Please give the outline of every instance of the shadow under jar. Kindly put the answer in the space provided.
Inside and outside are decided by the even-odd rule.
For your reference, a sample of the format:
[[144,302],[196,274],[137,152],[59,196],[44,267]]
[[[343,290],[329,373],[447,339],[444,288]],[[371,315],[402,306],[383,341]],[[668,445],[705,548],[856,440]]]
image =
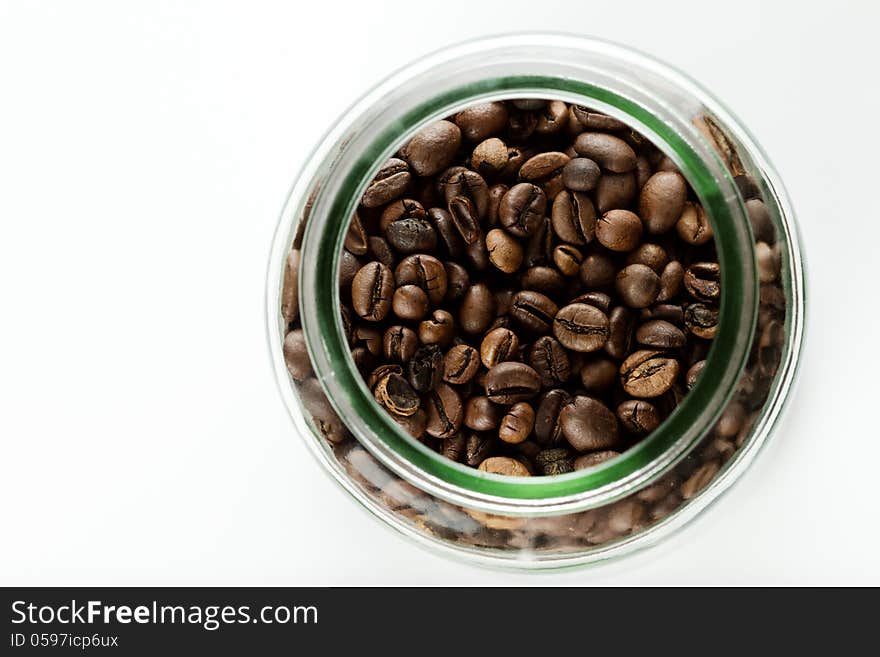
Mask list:
[[[522,35],[471,42],[422,59],[384,81],[348,111],[327,134],[306,165],[285,206],[273,246],[267,290],[269,342],[281,392],[297,428],[324,467],[364,506],[399,531],[440,551],[486,563],[531,568],[568,566],[621,555],[670,535],[727,489],[752,461],[772,431],[794,381],[803,332],[803,275],[792,211],[774,171],[757,144],[728,111],[694,82],[648,57],[609,43],[568,36]],[[449,342],[448,325],[460,319],[445,316],[429,286],[395,282],[394,269],[404,254],[433,249],[437,231],[420,230],[419,222],[437,226],[428,206],[407,207],[404,198],[419,199],[419,178],[442,173],[445,157],[404,164],[391,159],[421,129],[477,103],[516,100],[524,109],[550,99],[594,110],[624,123],[663,152],[651,167],[679,170],[690,186],[693,201],[676,221],[684,231],[711,224],[718,264],[689,271],[691,292],[712,295],[712,281],[722,280],[719,299],[685,308],[690,326],[714,326],[712,346],[676,375],[676,386],[689,391],[653,431],[618,455],[586,452],[577,471],[554,470],[552,454],[530,455],[547,475],[529,477],[509,463],[470,467],[496,458],[480,432],[455,433],[468,410],[450,403],[455,416],[432,432],[439,444],[414,439],[438,413],[422,407],[417,388],[441,381],[447,347],[419,355],[424,383],[412,386],[410,362],[421,342]],[[349,220],[360,204],[383,208],[384,221],[416,222],[395,233],[349,230]],[[474,297],[474,307],[497,303],[491,291],[469,286],[462,269],[446,268],[447,293]],[[404,328],[389,337],[361,319],[396,311]],[[436,206],[456,213],[466,261],[468,207]],[[371,292],[358,301],[339,291],[358,276]],[[473,156],[492,165],[494,143]],[[558,261],[564,269],[577,255],[564,248]],[[529,422],[528,412],[521,408],[511,422]],[[474,414],[489,427],[489,406]],[[504,235],[495,235],[500,250],[510,247]],[[593,174],[585,168],[573,173],[583,179]],[[484,140],[471,134],[470,149]],[[439,404],[449,395],[441,383]],[[402,202],[389,211],[388,197]],[[379,404],[395,410],[397,422]],[[422,337],[419,319],[429,320]],[[373,371],[385,359],[387,370]]]

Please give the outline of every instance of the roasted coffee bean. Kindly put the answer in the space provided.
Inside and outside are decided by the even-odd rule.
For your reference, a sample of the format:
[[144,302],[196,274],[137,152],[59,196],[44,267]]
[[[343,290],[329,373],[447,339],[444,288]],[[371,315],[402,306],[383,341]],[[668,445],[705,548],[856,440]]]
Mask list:
[[444,364],[444,357],[440,348],[436,345],[427,345],[418,348],[412,358],[408,363],[408,380],[415,390],[423,393],[432,390],[442,379]]
[[755,254],[759,280],[762,283],[770,283],[774,281],[778,278],[781,268],[781,255],[778,249],[775,249],[762,241],[755,244]]
[[549,336],[543,336],[533,344],[529,353],[528,363],[540,376],[542,385],[549,388],[563,385],[571,375],[571,365],[567,352],[557,340]]
[[583,452],[609,448],[617,444],[619,436],[619,431],[617,418],[611,410],[600,401],[586,396],[577,396],[561,409],[560,416],[560,423],[563,434],[567,441],[576,451]]
[[553,261],[557,268],[564,276],[571,277],[578,275],[583,258],[582,254],[576,247],[569,244],[563,244],[556,247],[553,252]]
[[656,348],[669,349],[674,349],[683,347],[686,343],[686,336],[684,332],[672,323],[659,319],[655,319],[644,323],[637,330],[635,336],[637,341],[643,345]]
[[474,150],[471,157],[471,166],[483,176],[490,178],[494,178],[501,174],[508,162],[508,149],[504,142],[497,138],[490,138],[480,143]]
[[636,247],[642,234],[642,223],[638,216],[627,210],[616,209],[608,211],[597,220],[595,232],[596,237],[601,244],[612,251],[623,252],[630,251]]
[[524,442],[532,432],[535,420],[535,413],[531,405],[525,402],[519,402],[511,406],[500,422],[499,431],[499,437],[503,442],[511,444],[518,444]]
[[456,124],[460,129],[464,138],[470,141],[481,141],[491,136],[501,133],[506,127],[508,120],[507,108],[503,102],[476,103],[456,114],[454,120]]
[[375,359],[373,355],[363,346],[352,348],[351,353],[352,359],[357,369],[362,372],[367,371],[374,365]]
[[661,419],[659,413],[655,407],[648,402],[641,400],[629,400],[620,404],[617,408],[617,416],[622,426],[627,432],[638,435],[645,435],[651,432],[659,426]]
[[689,244],[699,246],[708,243],[713,237],[713,231],[705,212],[701,205],[687,202],[675,226],[677,232],[681,239]]
[[537,126],[537,117],[532,111],[513,111],[509,112],[508,129],[507,133],[510,140],[517,142],[525,141],[531,137]]
[[542,395],[536,409],[536,415],[534,431],[537,442],[544,446],[552,446],[560,443],[564,439],[559,421],[561,409],[571,400],[571,396],[562,389],[553,389]]
[[[299,319],[299,298],[298,286],[300,251],[297,249],[292,249],[286,257],[282,284],[281,301],[281,314],[287,324],[289,324]],[[340,264],[340,268],[341,276],[345,268]],[[340,282],[340,286],[347,287],[346,283]],[[358,265],[355,259],[354,265]]]
[[500,456],[486,458],[479,466],[479,470],[489,473],[499,475],[520,477],[531,476],[525,465],[513,458]]
[[636,175],[632,172],[618,174],[605,172],[598,181],[595,192],[595,201],[597,212],[602,213],[617,209],[627,209],[633,204],[638,191]]
[[563,169],[563,183],[566,188],[575,192],[588,192],[594,190],[601,175],[601,171],[598,165],[592,159],[581,157],[577,157],[569,161]]
[[619,452],[611,450],[604,450],[581,455],[576,458],[573,465],[575,471],[578,471],[594,467],[606,462],[620,455]]
[[483,434],[473,433],[468,436],[466,443],[465,460],[466,464],[472,467],[477,467],[495,451],[496,441],[494,437]]
[[631,146],[621,139],[610,134],[594,132],[587,132],[579,135],[574,142],[574,147],[578,154],[594,161],[601,167],[615,173],[624,173],[636,168],[636,155]]
[[480,358],[482,363],[486,368],[491,369],[500,363],[514,358],[518,352],[519,348],[519,340],[514,332],[506,328],[495,328],[486,334],[482,341],[480,349]]
[[638,188],[642,189],[654,172],[649,159],[643,155],[638,155],[637,160],[635,173],[636,181]]
[[388,328],[385,332],[383,337],[382,350],[384,357],[388,360],[400,363],[408,363],[415,353],[419,342],[417,335],[413,330],[404,326],[396,325]]
[[502,198],[499,207],[499,220],[502,226],[513,235],[521,238],[528,237],[535,232],[543,217],[547,202],[547,198],[543,190],[536,185],[526,182],[522,182],[510,188]]
[[379,381],[391,374],[403,375],[403,368],[399,365],[395,363],[386,363],[379,366],[372,370],[372,371],[367,378],[367,384],[371,391],[374,390]]
[[537,334],[546,334],[550,331],[558,311],[556,304],[550,299],[541,293],[529,290],[522,290],[514,295],[512,307],[509,314],[514,321],[525,330]]
[[344,243],[344,248],[351,253],[357,256],[362,256],[366,254],[368,250],[367,235],[364,229],[358,214],[355,212],[350,220]]
[[406,380],[399,374],[393,373],[385,376],[377,383],[374,392],[375,399],[392,413],[401,416],[407,416],[412,415],[418,411],[421,402],[419,397]]
[[428,434],[436,438],[446,439],[456,434],[461,427],[463,418],[463,406],[460,398],[453,388],[444,383],[439,383],[427,394],[427,423],[426,430]]
[[379,356],[382,351],[382,333],[375,327],[368,325],[358,325],[353,329],[352,336],[352,344],[366,348],[372,356]]
[[405,257],[395,268],[395,282],[398,287],[409,285],[415,285],[423,289],[427,294],[431,304],[439,304],[446,296],[448,285],[446,268],[437,258],[424,254],[416,254]]
[[572,303],[582,303],[594,306],[606,314],[610,311],[611,297],[607,294],[598,291],[596,292],[587,292],[571,300]]
[[535,231],[529,239],[525,250],[524,263],[526,267],[531,267],[552,264],[552,252],[554,245],[554,240],[552,231],[550,227],[550,221],[546,218],[541,218]]
[[767,208],[763,201],[757,198],[753,198],[745,202],[746,209],[752,228],[755,240],[759,242],[773,243],[775,240],[775,231],[771,217]]
[[302,381],[313,375],[313,371],[306,345],[302,329],[296,329],[286,334],[283,343],[283,354],[287,369],[291,377],[296,381]]
[[627,255],[626,265],[641,264],[649,267],[659,276],[666,266],[669,260],[666,251],[660,246],[655,244],[643,243],[637,247]]
[[518,270],[523,260],[523,249],[519,242],[506,231],[497,228],[490,230],[485,239],[490,261],[493,265],[504,273],[511,274]]
[[350,433],[333,408],[316,378],[307,378],[298,388],[299,395],[304,407],[319,433],[329,442],[335,444],[340,444],[350,437]]
[[536,455],[535,460],[536,464],[544,475],[551,475],[562,474],[574,471],[574,461],[568,449],[564,448],[552,448],[543,450]]
[[566,285],[564,277],[555,268],[540,266],[529,268],[522,276],[520,280],[522,289],[533,290],[551,298],[562,294]]
[[419,218],[405,218],[393,222],[388,226],[385,235],[388,242],[398,252],[406,254],[429,251],[433,250],[437,244],[437,235],[432,225],[427,219]]
[[511,182],[515,180],[518,174],[520,168],[527,158],[526,152],[516,147],[508,147],[508,162],[501,174],[501,178]]
[[609,338],[609,319],[602,311],[595,307],[587,304],[575,303],[560,309],[553,321],[553,333],[557,340],[566,348],[579,352],[591,352],[601,348]]
[[470,286],[470,278],[466,269],[461,265],[456,262],[443,262],[446,273],[447,285],[447,291],[444,300],[449,302],[455,301],[463,297]]
[[380,168],[373,180],[367,188],[360,203],[365,207],[372,208],[380,207],[401,196],[411,182],[412,177],[406,162],[397,158],[391,158]]
[[705,366],[706,362],[705,360],[700,360],[693,364],[688,370],[685,376],[687,388],[690,389],[695,386]]
[[586,256],[581,265],[579,273],[581,281],[587,288],[596,289],[604,289],[610,287],[614,282],[617,271],[613,261],[606,253],[593,253]]
[[437,207],[428,209],[427,216],[428,220],[432,223],[438,236],[438,243],[443,246],[447,254],[451,257],[456,258],[460,258],[463,254],[465,245],[458,230],[451,216],[447,210]]
[[680,327],[684,327],[684,312],[681,306],[676,304],[657,304],[649,308],[642,309],[640,314],[643,321],[648,321],[654,319],[666,321]]
[[503,184],[497,184],[489,187],[489,204],[485,223],[487,227],[492,228],[500,225],[499,215],[499,211],[501,200],[508,190],[508,186]]
[[479,353],[475,348],[465,344],[460,344],[452,347],[445,356],[443,380],[453,384],[464,384],[470,381],[476,374],[480,366],[480,357]]
[[717,262],[701,262],[693,264],[685,271],[683,279],[684,285],[691,296],[698,300],[713,302],[720,298],[720,268]]
[[626,125],[619,120],[586,107],[578,105],[572,105],[572,113],[584,128],[591,130],[612,131],[625,129]]
[[688,500],[694,497],[711,482],[720,469],[720,463],[716,461],[711,461],[699,467],[682,485],[680,489],[681,496],[684,500]]
[[427,215],[423,206],[417,201],[405,198],[388,204],[382,212],[379,223],[379,227],[382,233],[386,233],[391,224],[397,221],[405,219],[425,219]]
[[449,203],[449,213],[455,226],[466,245],[471,245],[479,239],[481,233],[479,219],[476,209],[471,200],[464,196],[454,196]]
[[455,336],[454,318],[448,311],[442,310],[436,310],[432,313],[432,317],[421,322],[418,328],[418,337],[422,344],[437,344],[442,347],[446,347],[451,343]]
[[641,190],[639,200],[639,215],[643,222],[648,233],[656,235],[665,233],[674,227],[681,216],[687,196],[687,184],[680,173],[668,171],[660,171],[651,176]]
[[661,286],[660,278],[648,265],[634,264],[626,267],[617,274],[615,287],[621,299],[628,307],[638,309],[650,306],[658,297]]
[[372,259],[380,262],[391,269],[395,266],[397,258],[387,241],[383,237],[375,236],[368,236],[368,254]]
[[411,436],[416,439],[422,439],[425,434],[427,422],[427,414],[420,407],[414,414],[407,416],[397,415],[389,411],[389,416]]
[[601,394],[612,388],[617,381],[618,375],[618,366],[610,359],[603,357],[587,360],[581,366],[580,373],[582,384],[586,391],[595,394]]
[[486,394],[492,402],[503,404],[513,404],[520,401],[526,401],[536,396],[541,391],[541,379],[537,372],[531,367],[523,363],[507,361],[494,366],[487,374],[485,384]]
[[461,143],[461,132],[458,126],[449,121],[441,120],[427,126],[420,131],[401,148],[400,154],[402,159],[408,162],[413,171],[419,176],[427,176],[434,175],[447,168],[452,162]]
[[478,220],[484,219],[488,211],[489,199],[488,185],[479,173],[460,166],[452,167],[444,172],[437,184],[442,191],[445,200],[449,205],[457,197],[467,198],[471,203]]
[[490,262],[484,240],[478,239],[472,244],[465,246],[465,257],[470,268],[478,272],[482,272],[490,268]]
[[351,294],[353,307],[358,316],[369,321],[382,321],[391,309],[394,290],[394,276],[389,268],[378,262],[372,262],[361,268],[355,275],[351,285]]
[[568,115],[568,106],[564,102],[555,100],[549,102],[537,112],[537,123],[535,129],[535,133],[539,135],[549,135],[558,133],[564,128]]
[[464,413],[464,425],[469,428],[476,431],[493,431],[499,426],[504,411],[503,407],[493,403],[486,396],[478,395],[469,398],[466,403]]
[[596,215],[592,202],[586,194],[579,192],[571,192],[564,190],[556,196],[553,202],[551,214],[551,221],[554,233],[563,241],[576,245],[585,245],[592,241],[595,235]]
[[534,156],[523,163],[519,171],[519,179],[524,182],[539,185],[548,199],[552,200],[564,187],[562,177],[563,168],[571,159],[563,152],[546,152]]
[[689,331],[698,337],[706,339],[710,339],[714,338],[717,328],[718,316],[718,309],[703,303],[694,303],[686,307],[684,314],[684,322]]
[[468,288],[463,297],[459,311],[459,325],[465,333],[474,334],[479,334],[484,332],[492,321],[495,315],[494,300],[493,294],[484,283],[479,283]]
[[657,301],[666,302],[671,300],[679,294],[683,281],[684,269],[680,262],[676,261],[671,261],[665,266],[660,274],[660,291],[657,297]]
[[340,260],[339,271],[339,284],[340,288],[349,287],[358,271],[362,265],[358,258],[346,250],[343,250]]
[[396,289],[392,298],[392,307],[395,315],[401,319],[414,321],[422,319],[428,311],[429,305],[429,299],[425,291],[421,288],[415,285],[405,285]]
[[652,398],[660,396],[669,390],[677,377],[679,372],[679,365],[678,361],[660,351],[650,350],[639,350],[626,358],[620,368],[621,381],[625,391],[633,397],[644,398]]

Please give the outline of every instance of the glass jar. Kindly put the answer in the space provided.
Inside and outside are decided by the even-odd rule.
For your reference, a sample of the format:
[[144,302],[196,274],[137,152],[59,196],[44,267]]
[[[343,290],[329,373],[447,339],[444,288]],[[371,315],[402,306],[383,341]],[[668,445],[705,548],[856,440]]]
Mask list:
[[[268,339],[280,390],[297,430],[324,468],[363,506],[403,534],[438,551],[484,563],[529,568],[559,567],[591,562],[629,553],[674,533],[732,485],[756,457],[776,425],[794,383],[803,336],[804,280],[793,211],[775,171],[754,139],[727,109],[688,77],[647,56],[611,43],[571,36],[530,34],[499,37],[466,43],[426,56],[380,83],[339,118],[312,154],[284,206],[272,249],[267,288]],[[558,99],[592,107],[621,119],[659,146],[684,174],[707,212],[714,230],[723,285],[717,333],[699,381],[661,426],[642,442],[596,468],[553,476],[516,478],[482,472],[451,461],[412,438],[378,407],[353,364],[340,315],[338,263],[349,218],[377,168],[422,126],[476,102],[529,97]],[[283,340],[291,328],[301,328],[310,361],[295,368],[296,381],[285,363]]]

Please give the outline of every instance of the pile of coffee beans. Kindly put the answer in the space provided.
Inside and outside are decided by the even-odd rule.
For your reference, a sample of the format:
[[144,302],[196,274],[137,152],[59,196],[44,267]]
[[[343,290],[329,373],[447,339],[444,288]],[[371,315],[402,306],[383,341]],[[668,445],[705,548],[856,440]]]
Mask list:
[[[487,472],[514,476],[553,475],[594,466],[619,454],[654,431],[697,380],[717,327],[720,275],[709,219],[676,165],[643,136],[616,119],[590,109],[556,100],[525,99],[477,104],[421,129],[382,167],[367,188],[350,223],[340,264],[342,315],[353,358],[378,403],[412,436],[449,458]],[[285,354],[294,379],[301,380],[309,366],[300,330],[293,330],[285,341]]]

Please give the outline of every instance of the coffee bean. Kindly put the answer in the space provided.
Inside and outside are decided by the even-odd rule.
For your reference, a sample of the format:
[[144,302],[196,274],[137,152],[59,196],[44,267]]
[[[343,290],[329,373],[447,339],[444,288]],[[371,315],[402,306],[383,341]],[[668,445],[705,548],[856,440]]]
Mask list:
[[544,475],[552,475],[563,474],[574,471],[574,461],[568,449],[564,448],[552,448],[543,450],[536,455],[536,464]]
[[685,272],[683,278],[684,285],[691,296],[698,300],[711,302],[719,300],[720,294],[720,266],[714,262],[699,262],[691,265]]
[[424,254],[415,254],[406,257],[398,264],[395,270],[395,282],[397,286],[416,285],[426,292],[431,303],[438,304],[443,300],[446,295],[448,287],[446,268],[437,258]]
[[775,240],[775,229],[768,210],[763,201],[757,198],[753,198],[745,202],[746,209],[752,228],[755,240],[759,242],[773,243]]
[[429,300],[427,295],[423,289],[415,285],[405,285],[396,289],[392,298],[392,307],[396,316],[405,320],[419,320],[423,318],[427,312],[429,305]]
[[531,433],[534,426],[535,418],[535,413],[532,407],[526,402],[517,402],[507,412],[501,420],[499,428],[499,438],[504,442],[510,444],[518,444],[524,442]]
[[352,344],[365,347],[372,356],[379,356],[382,351],[382,333],[376,328],[372,326],[363,324],[355,327],[353,331],[353,335]]
[[565,276],[571,277],[576,276],[579,272],[583,257],[580,251],[575,247],[569,244],[563,244],[556,247],[553,252],[553,261],[559,271]]
[[448,167],[451,163],[461,143],[461,132],[458,126],[449,121],[441,120],[427,126],[421,130],[401,148],[400,154],[402,159],[408,162],[417,176],[428,176],[436,174]]
[[681,496],[684,500],[688,500],[694,497],[711,482],[720,469],[720,463],[713,461],[703,465],[694,472],[682,485],[680,489]]
[[385,358],[391,361],[402,363],[408,363],[415,353],[419,342],[417,335],[412,329],[398,325],[388,327],[383,336],[382,352]]
[[534,233],[542,219],[546,208],[547,198],[541,188],[531,183],[524,182],[513,186],[508,191],[502,198],[499,207],[499,219],[502,226],[513,235],[519,237],[528,237]]
[[463,461],[465,457],[467,437],[460,433],[442,442],[441,455],[455,462],[459,462]]
[[758,242],[755,246],[755,254],[759,280],[762,283],[770,283],[775,281],[779,276],[781,269],[781,255],[779,250],[774,248],[763,242]]
[[344,243],[344,248],[351,253],[357,256],[363,256],[368,252],[367,236],[357,212],[355,212],[350,220]]
[[442,193],[448,205],[457,197],[465,197],[471,202],[473,210],[478,220],[484,219],[487,215],[489,203],[489,193],[488,186],[482,176],[476,172],[460,166],[450,168],[445,171],[438,182],[438,186]]
[[705,212],[701,205],[687,202],[675,226],[677,232],[681,239],[689,244],[698,246],[708,243],[713,237],[713,231]]
[[575,450],[580,452],[606,449],[615,445],[618,441],[619,431],[617,419],[610,409],[598,400],[584,396],[577,396],[561,409],[560,422],[563,434],[568,442]]
[[611,450],[604,450],[581,455],[576,458],[573,465],[575,471],[585,470],[597,466],[610,460],[620,455],[619,452]]
[[426,430],[428,434],[436,438],[445,439],[451,437],[458,432],[461,426],[463,417],[463,406],[460,398],[453,388],[444,383],[439,383],[427,395],[427,423]]
[[636,167],[636,155],[631,146],[621,139],[610,134],[594,132],[587,132],[579,135],[574,142],[574,147],[578,154],[592,160],[604,169],[617,173],[622,173],[630,171]]
[[675,226],[681,216],[687,196],[687,184],[680,173],[668,171],[659,171],[649,178],[641,190],[639,200],[639,214],[645,225],[646,230],[651,234],[657,235],[665,233]]
[[358,258],[346,250],[343,250],[340,260],[339,269],[339,284],[340,288],[349,287],[358,271],[362,265]]
[[401,196],[411,182],[412,177],[406,162],[397,158],[391,158],[382,166],[364,193],[360,203],[367,208],[375,208],[380,207]]
[[418,411],[421,401],[416,393],[409,384],[400,374],[393,373],[385,376],[379,381],[374,389],[375,400],[394,414],[402,416],[412,415]]
[[405,218],[392,222],[388,227],[385,234],[387,240],[392,247],[400,253],[407,254],[434,250],[437,243],[437,235],[432,225],[427,219],[417,218]]
[[367,384],[370,390],[374,390],[379,381],[391,374],[403,375],[403,368],[399,365],[395,363],[386,363],[374,368],[367,378]]
[[383,237],[375,236],[368,236],[368,254],[372,259],[380,262],[391,269],[395,266],[397,258],[387,241]]
[[491,455],[495,448],[496,441],[494,437],[483,434],[474,433],[469,435],[466,442],[465,460],[466,464],[472,467],[476,467]]
[[620,368],[621,381],[625,391],[634,397],[643,398],[650,398],[657,397],[668,391],[671,387],[678,375],[679,367],[678,361],[660,351],[650,350],[639,350],[626,358]]
[[597,292],[587,292],[572,299],[571,303],[582,303],[594,306],[606,314],[610,311],[611,297],[605,293],[596,291]]
[[717,329],[718,315],[718,310],[711,306],[701,303],[689,304],[685,310],[684,317],[684,321],[686,326],[690,332],[698,337],[706,339],[714,338]]
[[407,416],[395,415],[389,411],[390,417],[412,437],[418,440],[423,438],[425,434],[427,422],[427,414],[420,407],[414,414]]
[[427,213],[427,218],[432,224],[438,236],[438,243],[442,245],[448,255],[453,258],[460,258],[464,251],[465,246],[457,227],[453,221],[452,217],[447,210],[440,208],[430,208]]
[[592,130],[612,131],[619,130],[626,128],[625,124],[619,120],[586,107],[578,105],[572,105],[572,113],[584,128]]
[[494,178],[501,174],[508,162],[508,149],[504,142],[497,138],[490,138],[482,142],[475,148],[471,157],[471,166],[483,176],[490,178]]
[[479,334],[485,331],[494,317],[494,297],[488,287],[483,283],[479,283],[468,288],[463,297],[459,311],[459,325],[465,333],[474,334]]
[[504,273],[513,273],[519,269],[523,259],[523,249],[519,242],[506,231],[497,228],[491,230],[486,236],[486,245],[491,263]]
[[354,277],[351,287],[352,305],[359,316],[369,321],[380,321],[385,318],[392,306],[392,297],[394,293],[394,278],[390,269],[379,262],[372,262],[361,268]]
[[476,431],[490,431],[494,430],[499,426],[503,412],[503,407],[493,403],[485,396],[480,395],[468,398],[464,412],[464,425],[467,427]]
[[475,207],[470,199],[464,196],[454,196],[449,203],[449,213],[455,226],[466,245],[471,245],[479,239],[481,233],[478,214]]
[[508,113],[504,102],[476,103],[455,115],[455,123],[459,127],[464,138],[475,142],[484,140],[503,131],[508,121]]
[[507,134],[510,140],[516,142],[521,142],[529,139],[534,132],[537,125],[537,117],[532,111],[517,111],[514,107],[514,111],[509,112],[508,127]]
[[291,377],[296,381],[302,381],[313,375],[313,371],[306,345],[302,329],[296,329],[286,334],[283,343],[283,353],[286,365]]
[[458,263],[448,261],[443,264],[446,272],[447,284],[447,291],[444,300],[448,302],[455,301],[463,297],[466,292],[470,287],[470,278],[466,269]]
[[465,344],[460,344],[452,347],[445,357],[443,378],[446,382],[459,385],[469,382],[476,374],[480,365],[480,357],[478,351],[474,348]]
[[552,200],[564,187],[562,177],[563,167],[571,160],[567,155],[561,152],[546,152],[534,156],[526,161],[519,170],[519,179],[524,182],[539,185],[548,199]]
[[465,246],[465,257],[470,268],[478,272],[482,272],[486,270],[490,267],[490,262],[484,240],[478,239],[472,244]]
[[657,301],[663,302],[672,300],[679,294],[683,281],[684,269],[680,262],[676,261],[670,261],[663,269],[660,275],[660,291],[657,297]]
[[437,344],[443,347],[447,346],[451,343],[455,335],[454,322],[453,316],[447,311],[443,310],[435,310],[431,318],[423,321],[419,324],[418,331],[419,340],[424,344]]
[[534,369],[522,363],[506,361],[497,365],[490,370],[486,377],[485,385],[486,393],[491,401],[501,404],[513,404],[519,401],[525,401],[536,396],[541,391],[541,382],[540,377]]
[[542,336],[532,345],[528,360],[529,364],[540,376],[542,385],[548,388],[563,385],[569,378],[571,374],[571,365],[567,352],[557,340],[549,336]]
[[515,333],[505,328],[496,328],[486,334],[482,341],[480,349],[480,358],[482,363],[486,368],[490,369],[502,362],[514,358],[519,349],[519,340]]
[[616,278],[615,287],[623,302],[629,307],[639,309],[651,305],[657,298],[661,286],[660,277],[651,269],[645,265],[633,264],[626,267],[619,272]]
[[531,476],[525,465],[510,457],[497,456],[485,459],[479,466],[479,470],[493,474],[499,475],[520,477]]
[[[299,308],[298,275],[299,269],[300,253],[298,249],[292,249],[286,257],[282,284],[281,301],[281,314],[287,324],[289,324],[299,319]],[[340,264],[340,275],[347,269]],[[340,282],[340,286],[346,287],[346,283]],[[359,266],[355,259],[354,265]],[[352,259],[355,256],[350,254]]]
[[609,210],[597,220],[595,233],[598,240],[601,244],[612,251],[623,252],[629,251],[636,247],[642,233],[642,223],[638,216],[628,210]]
[[521,290],[514,295],[512,307],[509,314],[514,321],[525,330],[537,334],[545,334],[549,333],[558,309],[555,303],[543,294],[529,290]]
[[700,360],[693,364],[688,370],[686,374],[686,384],[688,389],[694,388],[705,366],[706,362],[705,360]]
[[642,309],[640,313],[643,321],[648,321],[654,319],[666,321],[680,327],[684,327],[684,312],[681,306],[676,304],[657,304],[649,308]]
[[524,263],[527,268],[536,266],[552,264],[552,253],[554,246],[554,240],[549,220],[542,217],[535,231],[529,239],[525,250]]
[[659,425],[661,421],[659,413],[655,407],[651,404],[642,400],[629,400],[620,404],[617,408],[617,416],[624,429],[630,433],[638,435],[645,435],[655,430]]
[[581,281],[587,288],[602,289],[609,287],[614,283],[615,277],[617,272],[613,261],[607,254],[601,253],[593,253],[586,256],[581,265],[579,274]]
[[300,399],[315,427],[325,440],[333,444],[340,444],[350,437],[350,433],[333,408],[316,378],[307,378],[298,389]]
[[558,133],[564,128],[568,115],[568,106],[564,102],[555,100],[549,102],[542,108],[538,112],[535,133],[541,135],[550,135]]
[[669,349],[674,349],[683,347],[686,343],[686,337],[684,332],[673,324],[663,320],[655,319],[642,324],[637,330],[635,336],[637,341],[643,345],[656,348]]
[[610,389],[616,383],[618,375],[618,367],[614,362],[607,358],[603,357],[599,357],[584,362],[581,367],[580,374],[583,387],[588,392],[596,394],[603,393]]
[[418,348],[412,358],[408,363],[408,380],[415,390],[422,393],[430,391],[441,381],[444,367],[444,357],[440,348],[436,345],[426,345]]
[[381,233],[386,233],[391,224],[397,221],[405,219],[425,219],[427,215],[423,206],[419,202],[412,199],[405,198],[393,202],[387,205],[380,216],[379,226]]
[[562,389],[553,389],[542,395],[536,409],[536,417],[534,431],[537,442],[541,445],[548,446],[559,444],[563,438],[562,430],[559,421],[560,411],[571,399],[570,395]]
[[601,173],[599,166],[592,160],[588,158],[576,157],[568,162],[563,169],[563,183],[566,188],[575,192],[588,192],[593,190],[597,186]]
[[560,239],[571,244],[584,245],[592,241],[595,235],[596,217],[594,206],[586,194],[579,192],[571,192],[564,190],[555,197],[551,213],[553,230]]
[[627,255],[626,265],[641,264],[650,267],[656,274],[660,275],[669,261],[666,251],[660,246],[656,244],[643,243],[637,247]]
[[609,319],[601,310],[586,304],[575,303],[560,309],[553,321],[553,334],[564,347],[579,352],[591,352],[601,348],[609,338]]
[[561,274],[556,269],[548,267],[539,266],[528,269],[521,277],[520,282],[522,288],[535,291],[549,297],[554,297],[560,295],[563,291],[565,287],[565,280]]

